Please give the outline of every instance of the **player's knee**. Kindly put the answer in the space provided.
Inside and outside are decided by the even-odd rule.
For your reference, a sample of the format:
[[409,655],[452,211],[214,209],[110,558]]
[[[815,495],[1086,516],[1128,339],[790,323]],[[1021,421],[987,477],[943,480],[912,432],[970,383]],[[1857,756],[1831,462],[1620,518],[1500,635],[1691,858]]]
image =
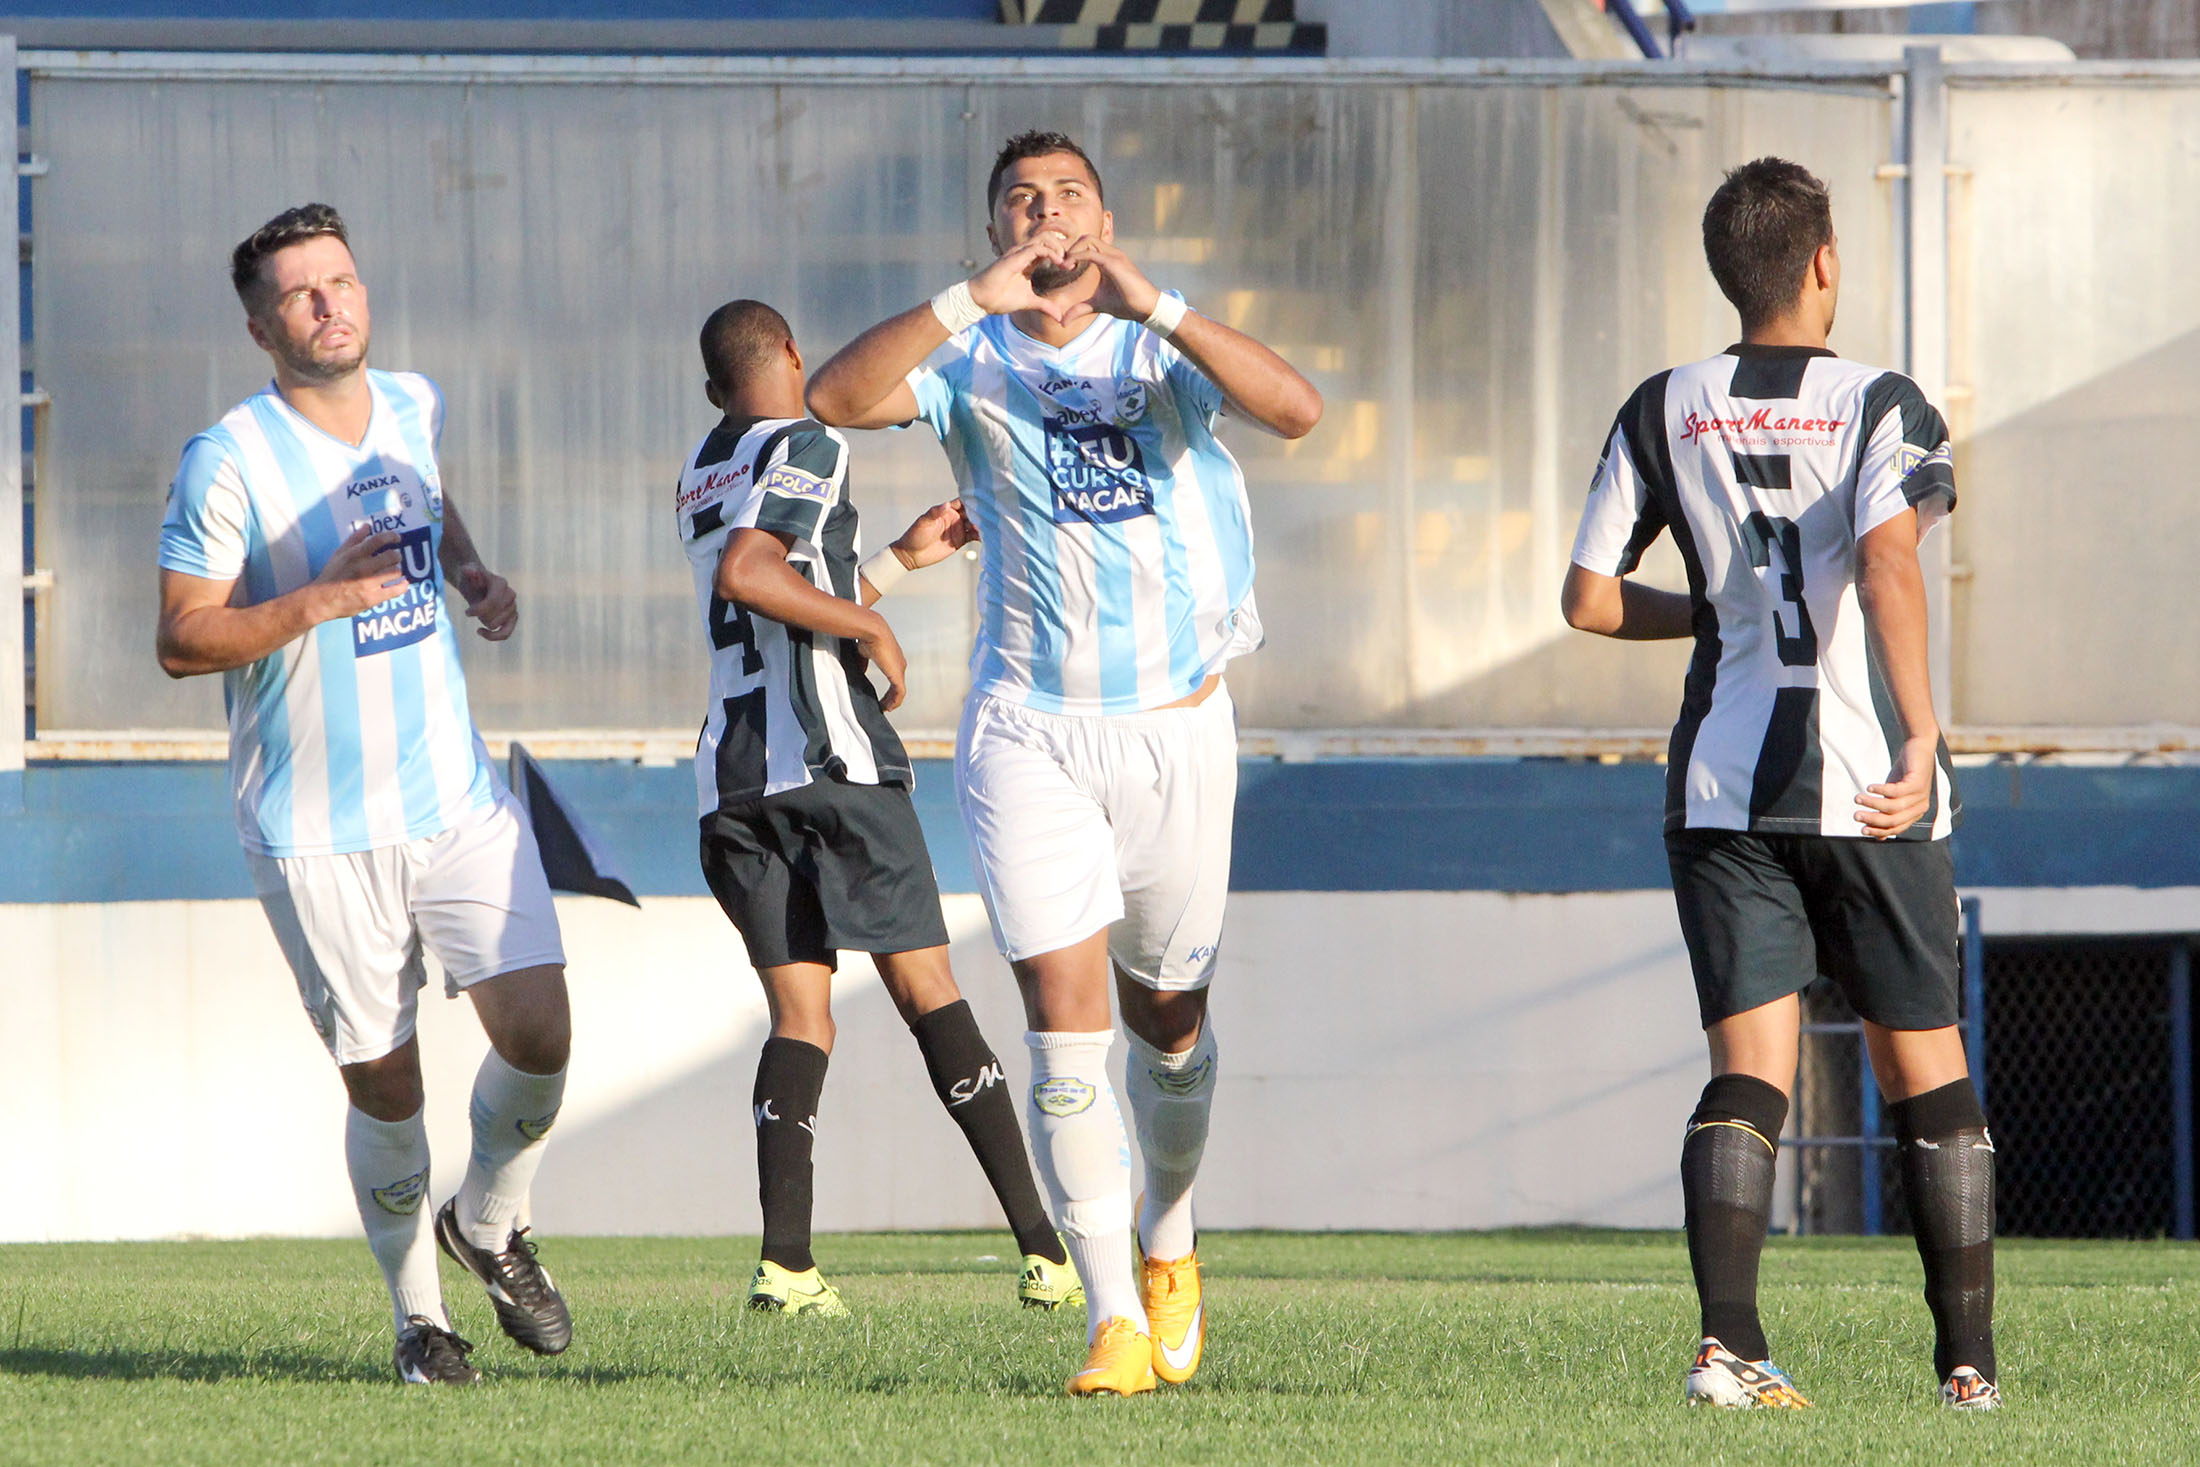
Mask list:
[[342,1066],[341,1073],[351,1105],[374,1120],[390,1123],[406,1121],[420,1112],[424,1104],[424,1091],[416,1046],[409,1041],[394,1052],[376,1059]]
[[499,1056],[516,1069],[533,1074],[553,1074],[567,1067],[571,1040],[571,1015],[562,966],[546,966],[488,978],[469,991],[490,1041]]

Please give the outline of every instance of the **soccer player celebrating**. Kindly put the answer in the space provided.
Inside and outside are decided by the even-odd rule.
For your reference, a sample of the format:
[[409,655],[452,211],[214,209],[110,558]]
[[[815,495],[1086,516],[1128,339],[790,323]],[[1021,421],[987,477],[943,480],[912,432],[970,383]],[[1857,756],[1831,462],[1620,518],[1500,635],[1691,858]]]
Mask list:
[[[236,819],[255,885],[312,1020],[350,1094],[344,1151],[357,1205],[394,1303],[396,1372],[406,1383],[474,1383],[480,1376],[444,1312],[434,1253],[436,1242],[484,1282],[505,1332],[538,1355],[566,1349],[571,1321],[525,1227],[530,1186],[563,1095],[570,1026],[559,928],[532,834],[473,729],[443,586],[448,577],[491,642],[510,637],[519,611],[511,586],[485,568],[442,485],[435,452],[445,414],[439,390],[426,377],[368,369],[369,302],[336,210],[312,203],[276,216],[234,249],[231,272],[252,339],[273,361],[274,380],[185,445],[162,531],[158,659],[169,675],[224,674]],[[468,993],[491,1043],[472,1092],[472,1156],[458,1192],[429,1223],[430,1163],[415,1026],[424,947],[437,955],[451,996]]]
[[[823,421],[874,428],[924,418],[942,441],[983,544],[973,682],[957,741],[958,795],[997,942],[1019,977],[1034,1074],[1027,1113],[1040,1170],[1089,1297],[1090,1359],[1067,1383],[1071,1394],[1132,1394],[1190,1378],[1203,1351],[1204,1313],[1190,1195],[1208,1131],[1218,1052],[1205,1013],[1225,905],[1236,776],[1234,711],[1221,679],[1227,661],[1261,644],[1243,475],[1212,432],[1220,410],[1290,438],[1310,432],[1322,411],[1319,393],[1271,350],[1155,288],[1116,244],[1097,169],[1072,139],[1044,131],[1014,137],[999,154],[986,188],[995,261],[970,279],[866,332],[816,374],[808,402]],[[1143,1287],[1133,1287],[1128,1142],[1108,1074],[1111,962],[1131,1049],[1126,1081],[1147,1173],[1137,1224]]]
[[[1767,157],[1733,170],[1712,197],[1702,224],[1710,271],[1741,317],[1742,341],[1716,356],[1651,376],[1620,409],[1585,509],[1562,599],[1573,627],[1623,639],[1695,637],[1695,649],[1669,754],[1665,830],[1679,917],[1691,960],[1713,1073],[1685,1132],[1681,1166],[1689,1253],[1701,1304],[1701,1342],[1684,1389],[1692,1404],[1799,1407],[1808,1403],[1770,1359],[1755,1297],[1777,1150],[1798,1058],[1799,991],[1823,971],[1855,1007],[1894,1128],[1935,1330],[1941,1400],[1967,1410],[1999,1405],[1992,1331],[1994,1150],[1957,1031],[1956,901],[1948,840],[1959,806],[1929,687],[1926,600],[1916,545],[1956,502],[1946,424],[1909,378],[1841,360],[1826,348],[1841,276],[1827,188],[1801,166]],[[1687,568],[1687,594],[1624,580],[1659,531],[1671,531]]]
[[[749,1305],[792,1313],[846,1314],[837,1292],[818,1275],[811,1249],[812,1143],[834,1029],[829,998],[839,949],[867,952],[920,1049],[940,1100],[964,1134],[1001,1203],[1023,1256],[1018,1295],[1028,1307],[1082,1303],[1084,1296],[1032,1179],[1003,1072],[953,981],[936,883],[913,804],[910,760],[884,714],[902,700],[906,662],[892,631],[870,605],[908,571],[944,560],[973,537],[957,503],[934,506],[890,547],[858,566],[858,515],[847,494],[847,445],[837,432],[803,417],[804,364],[784,318],[768,304],[740,299],[715,310],[700,334],[708,399],[725,415],[689,456],[676,489],[676,528],[690,560],[711,663],[710,704],[696,753],[703,873],[743,940],[765,988],[772,1028],[759,1061],[753,1097],[764,1235]],[[890,686],[882,702],[865,675],[875,665]]]

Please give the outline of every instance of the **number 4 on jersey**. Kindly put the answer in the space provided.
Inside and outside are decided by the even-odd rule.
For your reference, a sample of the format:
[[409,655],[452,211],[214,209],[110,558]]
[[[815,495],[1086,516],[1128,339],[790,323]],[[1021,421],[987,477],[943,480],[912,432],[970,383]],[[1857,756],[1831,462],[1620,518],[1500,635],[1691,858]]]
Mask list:
[[721,651],[738,646],[742,649],[741,673],[745,676],[755,676],[764,670],[765,662],[756,640],[754,625],[747,608],[714,594],[710,604],[709,633],[713,649]]
[[1777,544],[1782,564],[1779,583],[1781,599],[1793,606],[1796,634],[1790,637],[1777,607],[1773,618],[1777,654],[1783,666],[1812,666],[1818,661],[1818,644],[1804,597],[1803,564],[1800,532],[1792,520],[1755,511],[1743,523],[1743,536],[1753,566],[1762,570],[1772,567],[1772,547]]

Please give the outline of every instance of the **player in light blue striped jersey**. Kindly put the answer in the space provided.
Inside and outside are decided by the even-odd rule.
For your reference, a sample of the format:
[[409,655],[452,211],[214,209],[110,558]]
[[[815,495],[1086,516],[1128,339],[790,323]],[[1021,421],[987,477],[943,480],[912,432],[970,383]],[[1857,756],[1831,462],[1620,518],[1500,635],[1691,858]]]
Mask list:
[[[252,338],[272,359],[274,379],[185,446],[162,531],[159,662],[172,676],[223,673],[237,823],[257,892],[350,1097],[345,1150],[358,1208],[394,1301],[396,1373],[408,1383],[469,1383],[480,1378],[443,1309],[434,1254],[437,1242],[485,1283],[505,1332],[536,1354],[560,1352],[571,1338],[567,1310],[526,1233],[527,1198],[544,1140],[562,1102],[570,1027],[559,929],[533,836],[475,733],[442,584],[447,576],[490,641],[510,636],[519,611],[510,585],[484,567],[442,485],[436,459],[443,400],[428,378],[366,368],[371,316],[342,220],[325,204],[280,214],[236,248],[231,271]],[[430,1171],[415,1020],[425,947],[442,963],[450,993],[469,992],[490,1040],[471,1101],[475,1145],[463,1184],[439,1213],[428,1205]]]
[[[1220,412],[1293,439],[1313,429],[1321,396],[1272,350],[1159,290],[1117,246],[1097,168],[1061,133],[1024,133],[1003,148],[987,185],[992,265],[864,334],[812,378],[811,413],[835,425],[877,427],[923,419],[940,437],[981,540],[980,624],[957,754],[958,795],[998,945],[1020,978],[1034,1059],[1028,1116],[1035,1155],[1087,1293],[1092,1352],[1071,1393],[1128,1395],[1191,1376],[1206,1329],[1190,1194],[1206,1138],[1217,1063],[1205,992],[1214,971],[1227,885],[1235,775],[1235,715],[1221,679],[1227,661],[1260,645],[1250,518],[1242,473],[1214,433]],[[1128,1142],[1108,1075],[1111,963],[1132,1051],[1126,1085],[1147,1171],[1136,1237],[1146,1261],[1134,1287]]]

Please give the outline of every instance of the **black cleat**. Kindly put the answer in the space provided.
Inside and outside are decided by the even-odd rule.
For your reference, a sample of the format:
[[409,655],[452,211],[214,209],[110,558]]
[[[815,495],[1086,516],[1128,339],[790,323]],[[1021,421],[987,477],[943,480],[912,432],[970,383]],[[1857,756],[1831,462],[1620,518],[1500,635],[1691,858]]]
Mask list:
[[550,1276],[536,1259],[537,1247],[523,1228],[511,1231],[505,1250],[490,1252],[473,1246],[457,1225],[454,1197],[435,1215],[435,1233],[442,1250],[483,1282],[504,1332],[520,1346],[542,1356],[562,1353],[572,1340],[569,1311]]
[[481,1373],[466,1360],[474,1345],[453,1333],[440,1327],[424,1316],[412,1315],[406,1321],[405,1328],[399,1333],[393,1352],[393,1365],[402,1383],[410,1385],[471,1385],[480,1383]]

